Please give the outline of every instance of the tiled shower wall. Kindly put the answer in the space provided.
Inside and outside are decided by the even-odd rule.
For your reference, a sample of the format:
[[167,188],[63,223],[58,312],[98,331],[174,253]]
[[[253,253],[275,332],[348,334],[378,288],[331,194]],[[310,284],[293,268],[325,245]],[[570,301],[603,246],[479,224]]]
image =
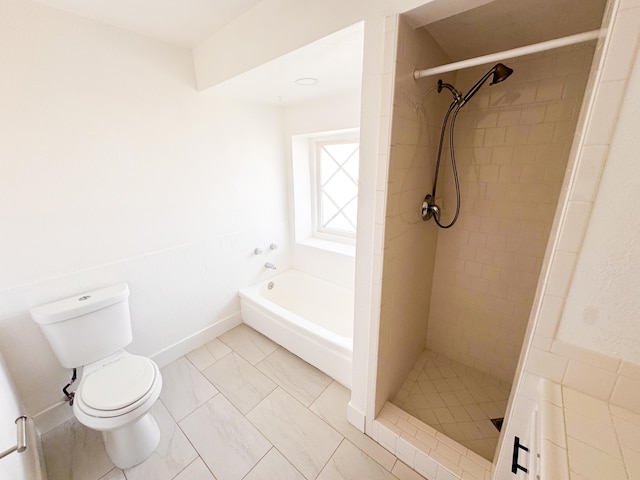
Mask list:
[[[455,131],[455,152],[460,179],[462,204],[460,216],[455,226],[446,230],[439,230],[426,344],[428,348],[507,381],[512,381],[522,343],[563,178],[595,46],[593,42],[504,61],[515,72],[504,82],[489,86],[489,81],[459,113]],[[444,151],[437,197],[443,194],[443,221],[450,219],[456,206],[447,150]],[[458,71],[454,86],[464,93],[492,66],[485,65]]]
[[[392,128],[386,204],[383,270],[376,398],[377,410],[398,391],[423,350],[427,328],[427,318],[436,247],[437,231],[420,218],[420,208],[425,194],[430,191],[434,168],[433,152],[441,120],[439,112],[448,105],[448,100],[436,94],[429,94],[425,83],[413,81],[412,72],[419,66],[431,66],[449,62],[448,58],[427,32],[410,28],[400,16],[396,44],[395,87],[392,115]],[[390,34],[396,35],[395,29]]]

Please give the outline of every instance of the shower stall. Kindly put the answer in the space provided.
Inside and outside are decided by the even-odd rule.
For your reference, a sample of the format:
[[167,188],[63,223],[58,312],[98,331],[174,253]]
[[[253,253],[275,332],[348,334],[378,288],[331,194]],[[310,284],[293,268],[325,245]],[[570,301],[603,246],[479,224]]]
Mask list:
[[[416,78],[413,72],[522,46],[516,21],[511,35],[502,39],[502,48],[487,52],[478,52],[481,43],[449,49],[441,32],[467,28],[477,18],[483,19],[487,36],[493,34],[488,18],[515,3],[499,0],[487,5],[417,29],[415,18],[399,16],[387,188],[376,392],[376,412],[388,401],[488,460],[493,458],[529,316],[582,102],[589,77],[596,43],[595,34],[587,41],[501,60]],[[605,6],[603,1],[589,2],[590,18],[553,38],[599,29]],[[526,24],[526,12],[518,20]]]

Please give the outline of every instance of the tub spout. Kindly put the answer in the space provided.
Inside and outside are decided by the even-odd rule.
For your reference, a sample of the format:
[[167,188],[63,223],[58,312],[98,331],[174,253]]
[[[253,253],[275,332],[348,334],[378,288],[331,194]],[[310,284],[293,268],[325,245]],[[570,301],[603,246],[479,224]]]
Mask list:
[[273,269],[275,270],[276,268],[277,267],[273,264],[269,262],[266,262],[265,264],[265,268],[269,269]]

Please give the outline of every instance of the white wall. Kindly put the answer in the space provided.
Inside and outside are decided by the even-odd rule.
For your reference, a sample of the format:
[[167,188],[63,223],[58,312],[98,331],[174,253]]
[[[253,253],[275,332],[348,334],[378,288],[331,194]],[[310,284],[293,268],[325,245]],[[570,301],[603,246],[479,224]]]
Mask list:
[[[0,0],[0,67],[0,229],[0,346],[29,414],[34,414],[57,401],[69,374],[58,365],[41,333],[28,316],[29,307],[121,281],[130,282],[134,332],[133,352],[152,356],[201,331],[211,336],[240,319],[236,290],[269,274],[264,268],[265,256],[253,256],[252,248],[276,242],[282,247],[267,258],[285,269],[289,266],[286,166],[284,159],[281,108],[234,103],[218,97],[214,91],[196,92],[191,53],[43,6],[17,0]],[[155,357],[161,362],[171,359],[166,354]]]
[[[360,121],[360,91],[329,98],[297,103],[287,106],[284,111],[285,149],[289,167],[289,178],[293,178],[292,171],[293,163],[291,137],[295,135],[304,135],[339,130],[358,128]],[[294,268],[347,287],[353,288],[355,279],[355,255],[339,253],[293,241],[291,250],[292,254],[292,264]],[[290,188],[290,217],[294,219],[293,198],[293,192]],[[291,238],[294,239],[293,224]],[[296,185],[292,183],[291,187],[295,189]]]

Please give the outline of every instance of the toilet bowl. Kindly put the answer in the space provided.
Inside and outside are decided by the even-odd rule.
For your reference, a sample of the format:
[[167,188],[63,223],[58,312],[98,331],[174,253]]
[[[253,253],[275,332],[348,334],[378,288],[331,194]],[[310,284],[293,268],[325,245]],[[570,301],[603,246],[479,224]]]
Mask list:
[[158,367],[151,359],[124,351],[124,347],[132,341],[132,336],[128,304],[129,290],[127,284],[120,284],[62,300],[31,309],[32,317],[42,330],[61,364],[68,369],[82,367],[81,379],[73,397],[73,411],[78,421],[87,427],[101,432],[107,453],[114,465],[122,469],[126,469],[144,461],[158,446],[160,439],[159,427],[149,411],[159,397],[162,386],[162,378]]
[[74,397],[73,411],[78,421],[87,427],[101,432],[107,452],[114,465],[122,469],[130,467],[145,459],[157,448],[160,438],[159,427],[149,411],[159,397],[162,386],[162,378],[156,364],[148,358],[132,355],[124,350],[108,359],[84,367],[83,375]]

